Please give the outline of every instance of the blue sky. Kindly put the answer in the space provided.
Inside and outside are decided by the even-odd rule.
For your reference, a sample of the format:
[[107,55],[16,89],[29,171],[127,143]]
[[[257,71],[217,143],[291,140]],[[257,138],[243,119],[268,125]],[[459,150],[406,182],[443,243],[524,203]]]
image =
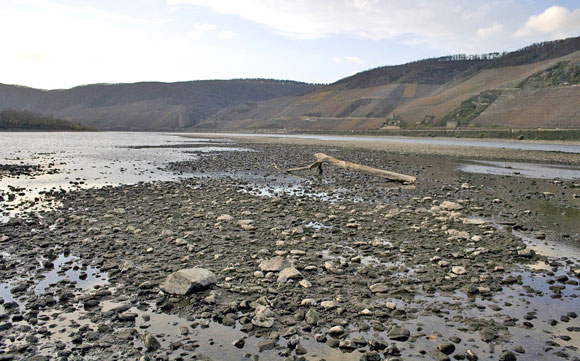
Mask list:
[[146,81],[180,81],[206,79],[259,78],[289,79],[310,82],[328,83],[369,68],[403,63],[424,58],[459,53],[478,53],[514,50],[535,42],[580,35],[580,4],[578,0],[558,1],[526,0],[477,1],[467,0],[153,0],[90,0],[84,1],[62,0],[3,0],[0,4],[0,37],[3,47],[0,63],[0,83],[22,85],[48,89],[63,88],[92,83],[112,83]]

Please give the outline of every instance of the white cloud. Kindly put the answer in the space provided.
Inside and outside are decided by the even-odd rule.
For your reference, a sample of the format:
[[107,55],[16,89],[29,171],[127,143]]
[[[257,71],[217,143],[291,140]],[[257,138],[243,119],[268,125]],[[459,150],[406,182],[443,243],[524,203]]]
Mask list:
[[236,38],[239,35],[235,32],[230,30],[223,30],[225,31],[220,31],[217,35],[218,38],[224,40],[228,40]]
[[170,6],[188,4],[210,8],[221,14],[234,15],[247,20],[264,25],[285,36],[297,39],[310,39],[323,38],[335,35],[350,35],[360,38],[383,39],[410,34],[415,34],[428,39],[439,37],[452,36],[455,32],[453,27],[462,26],[471,27],[476,26],[473,21],[461,16],[462,12],[479,12],[477,6],[458,0],[392,0],[388,2],[376,0],[347,0],[343,1],[327,0],[303,0],[283,1],[261,0],[166,0]]
[[194,30],[188,33],[189,38],[193,39],[194,40],[199,40],[203,39],[208,32],[215,30],[216,26],[213,24],[205,24],[195,23],[194,26]]
[[331,59],[333,63],[340,63],[341,61],[342,60],[338,57],[334,57]]
[[504,26],[498,23],[493,23],[491,26],[477,29],[476,33],[477,37],[484,38],[482,37],[487,37],[501,32],[504,28]]
[[518,29],[514,35],[516,37],[523,37],[541,34],[556,34],[564,36],[569,35],[577,35],[577,32],[580,31],[580,9],[577,9],[572,12],[565,8],[560,6],[552,6],[547,9],[541,14],[531,16],[523,26]]
[[346,61],[357,64],[362,64],[365,62],[362,59],[356,56],[346,56],[345,59]]

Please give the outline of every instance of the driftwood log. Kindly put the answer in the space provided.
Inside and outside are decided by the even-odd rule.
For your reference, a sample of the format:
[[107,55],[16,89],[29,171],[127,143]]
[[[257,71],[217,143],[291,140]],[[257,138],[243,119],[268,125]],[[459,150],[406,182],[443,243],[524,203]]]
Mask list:
[[323,153],[315,153],[314,156],[316,160],[315,162],[307,166],[287,169],[283,171],[290,173],[302,171],[311,170],[317,167],[319,174],[322,174],[322,164],[326,163],[336,167],[373,176],[384,178],[392,181],[407,182],[413,183],[416,181],[416,177],[379,169],[347,161],[341,160]]

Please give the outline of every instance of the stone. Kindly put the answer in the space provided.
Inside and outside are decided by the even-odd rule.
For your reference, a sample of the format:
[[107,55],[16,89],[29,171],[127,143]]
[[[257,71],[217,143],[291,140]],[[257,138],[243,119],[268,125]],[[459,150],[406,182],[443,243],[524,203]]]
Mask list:
[[405,341],[409,338],[410,334],[410,331],[402,327],[398,326],[394,326],[387,332],[387,337],[392,340],[399,341]]
[[453,266],[451,270],[451,272],[457,275],[465,275],[467,272],[465,268],[461,266]]
[[228,222],[233,220],[234,218],[234,217],[228,214],[221,214],[217,219],[217,221],[223,221]]
[[477,225],[482,225],[486,223],[484,219],[478,218],[465,218],[463,221],[464,224]]
[[478,357],[476,353],[473,350],[469,349],[466,352],[466,356],[467,360],[472,361],[478,361]]
[[381,359],[381,357],[379,353],[375,351],[367,351],[363,356],[361,359],[361,361],[380,361]]
[[498,336],[497,332],[494,329],[490,328],[484,328],[480,330],[480,334],[482,341],[488,343],[497,338]]
[[437,349],[446,355],[451,355],[455,350],[455,345],[452,343],[450,343],[446,342],[448,343],[443,343],[437,346]]
[[288,281],[290,279],[298,279],[302,278],[302,274],[294,267],[288,267],[280,271],[277,281],[279,283],[284,283]]
[[135,267],[134,263],[126,259],[120,267],[119,266],[120,272],[126,272],[135,268]]
[[333,326],[335,327],[331,327],[328,331],[328,334],[333,335],[340,335],[344,333],[344,328],[341,326]]
[[430,353],[429,351],[429,356],[433,359],[437,361],[450,361],[450,360],[449,356],[442,352],[436,349],[433,349]]
[[262,261],[258,266],[261,271],[266,272],[279,272],[284,269],[290,267],[291,267],[291,265],[288,260],[282,257],[278,256],[279,257],[274,257],[267,260]]
[[316,300],[311,298],[306,298],[301,301],[301,306],[311,306],[316,304]]
[[337,303],[334,301],[322,301],[320,304],[323,309],[329,310],[337,307]]
[[384,293],[388,291],[389,290],[389,286],[387,284],[383,283],[377,283],[372,285],[368,288],[374,293]]
[[340,349],[353,350],[357,348],[357,345],[350,339],[346,339],[339,342],[339,347]]
[[500,361],[516,361],[517,359],[514,353],[510,351],[506,350],[500,355],[499,360]]
[[234,340],[232,344],[237,348],[243,348],[245,344],[245,339],[243,338],[239,338],[241,339]]
[[148,351],[155,351],[162,347],[161,346],[159,342],[154,336],[149,333],[145,333],[142,337],[143,343],[145,347]]
[[270,328],[273,327],[275,320],[275,315],[273,311],[267,306],[263,306],[256,307],[255,315],[252,319],[251,322],[254,326],[266,328]]
[[526,249],[520,250],[518,252],[518,256],[524,257],[527,258],[531,258],[535,255],[535,251],[531,249],[527,248]]
[[305,318],[305,320],[308,324],[313,326],[317,324],[320,318],[318,313],[317,311],[313,309],[309,309],[306,313]]
[[172,294],[182,295],[186,295],[195,290],[204,288],[216,282],[216,278],[213,272],[205,269],[195,267],[197,268],[182,269],[168,276],[161,286],[161,289],[165,292]]
[[298,284],[304,288],[308,288],[312,287],[312,283],[309,281],[305,279],[301,280]]
[[120,329],[116,330],[114,334],[116,338],[118,338],[122,340],[133,340],[136,330],[133,328],[122,328],[124,329]]
[[263,340],[256,343],[256,346],[259,352],[261,352],[273,349],[274,348],[276,344],[275,341],[271,340]]
[[440,204],[440,208],[447,210],[462,210],[463,208],[463,206],[455,202],[447,201],[445,201]]

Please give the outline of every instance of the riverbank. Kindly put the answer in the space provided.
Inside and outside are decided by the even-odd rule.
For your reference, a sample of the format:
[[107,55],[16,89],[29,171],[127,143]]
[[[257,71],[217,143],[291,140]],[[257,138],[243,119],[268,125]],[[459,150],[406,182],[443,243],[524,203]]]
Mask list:
[[[466,140],[459,144],[455,145],[456,139],[440,140],[449,144],[431,143],[428,139],[416,138],[365,137],[333,136],[318,136],[314,135],[302,136],[268,134],[204,133],[180,134],[179,136],[206,139],[234,139],[241,144],[276,144],[294,146],[318,146],[337,147],[363,150],[373,150],[406,155],[438,155],[448,157],[493,160],[507,160],[531,162],[543,162],[576,165],[580,165],[580,157],[576,148],[580,149],[580,142],[538,142],[530,141],[507,145],[505,140],[476,141],[476,143]],[[575,147],[571,152],[563,151],[558,147],[568,147]],[[516,145],[525,147],[526,144],[530,145],[530,149],[516,149]],[[544,151],[533,148],[540,148],[544,146],[555,151]]]
[[207,132],[212,133],[216,132],[233,133],[279,134],[296,135],[306,134],[346,136],[415,137],[431,138],[478,139],[502,140],[549,141],[569,141],[576,142],[580,141],[580,129],[528,129],[524,128],[520,129],[516,128],[512,129],[490,128],[449,129],[445,128],[427,128],[423,129],[407,129],[353,130],[303,130],[295,129],[291,130],[279,129],[195,129],[195,132]]
[[[1,356],[28,359],[35,355],[104,359],[166,359],[259,360],[298,359],[329,360],[466,359],[535,360],[540,358],[571,359],[580,357],[579,291],[580,259],[577,249],[580,237],[576,218],[578,185],[576,180],[535,179],[460,172],[461,148],[395,144],[369,144],[363,153],[360,143],[324,142],[306,139],[236,139],[236,147],[246,151],[211,152],[170,164],[166,170],[189,178],[173,182],[157,182],[88,189],[50,195],[62,207],[11,221],[0,229],[2,315],[0,319]],[[275,170],[308,164],[316,151],[348,160],[418,177],[417,184],[399,184],[327,167],[322,175],[291,176]],[[178,270],[194,267],[206,268],[216,276],[208,286],[185,296],[163,291],[167,277]],[[507,157],[511,151],[486,149],[483,156]],[[569,155],[558,153],[554,161],[569,162]],[[521,151],[516,156],[536,157]],[[464,148],[466,157],[476,150]]]

